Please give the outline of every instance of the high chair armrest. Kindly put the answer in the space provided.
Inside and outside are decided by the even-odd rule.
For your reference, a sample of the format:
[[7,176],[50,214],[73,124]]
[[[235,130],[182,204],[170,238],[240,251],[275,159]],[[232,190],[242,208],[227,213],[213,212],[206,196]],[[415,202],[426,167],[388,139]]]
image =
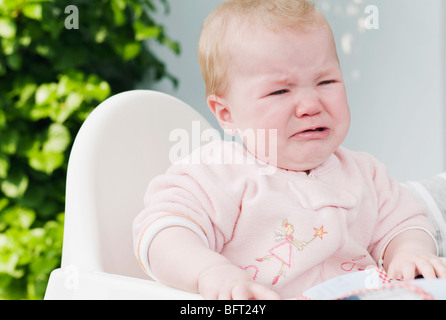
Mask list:
[[74,300],[78,299],[87,300],[168,300],[199,300],[203,299],[201,295],[182,291],[159,283],[154,281],[123,276],[101,272],[92,272],[80,271],[73,267],[66,267],[54,270],[51,274],[45,296],[45,300]]

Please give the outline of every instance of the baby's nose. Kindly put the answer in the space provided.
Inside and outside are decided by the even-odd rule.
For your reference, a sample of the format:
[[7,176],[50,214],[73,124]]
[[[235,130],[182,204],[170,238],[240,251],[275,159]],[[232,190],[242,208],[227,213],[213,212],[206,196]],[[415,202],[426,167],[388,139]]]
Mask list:
[[300,98],[297,99],[295,109],[295,113],[298,118],[305,117],[314,116],[320,113],[322,109],[322,105],[318,98],[316,94],[310,92],[305,94],[301,94]]

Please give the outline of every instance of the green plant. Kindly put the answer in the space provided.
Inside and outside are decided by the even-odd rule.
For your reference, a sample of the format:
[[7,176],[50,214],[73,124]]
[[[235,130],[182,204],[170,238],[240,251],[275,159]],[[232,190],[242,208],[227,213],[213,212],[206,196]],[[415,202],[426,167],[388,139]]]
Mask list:
[[[164,63],[149,49],[150,41],[156,41],[179,54],[179,46],[166,35],[164,28],[153,20],[152,15],[157,8],[154,0],[0,0],[0,299],[39,299],[43,297],[50,272],[60,264],[63,228],[63,217],[67,161],[73,140],[82,123],[97,104],[112,94],[130,89],[145,76],[150,75],[152,82],[167,77],[175,84],[176,80],[166,69]],[[159,0],[159,4],[168,12],[167,0]],[[72,12],[66,8],[78,9]]]

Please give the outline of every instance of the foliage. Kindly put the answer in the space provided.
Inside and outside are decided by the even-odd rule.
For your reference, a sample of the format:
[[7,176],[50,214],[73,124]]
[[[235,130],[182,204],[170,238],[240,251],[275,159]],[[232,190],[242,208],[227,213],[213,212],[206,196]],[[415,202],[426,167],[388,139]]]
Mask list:
[[[43,297],[49,273],[60,264],[63,228],[63,218],[67,161],[73,140],[82,123],[95,106],[112,94],[130,89],[148,73],[153,81],[166,77],[175,82],[175,78],[169,74],[161,60],[156,57],[150,49],[150,41],[156,41],[179,54],[179,46],[166,35],[164,28],[153,20],[152,15],[157,8],[154,0],[0,0],[0,299],[39,299]],[[159,0],[159,4],[168,12],[167,0]]]

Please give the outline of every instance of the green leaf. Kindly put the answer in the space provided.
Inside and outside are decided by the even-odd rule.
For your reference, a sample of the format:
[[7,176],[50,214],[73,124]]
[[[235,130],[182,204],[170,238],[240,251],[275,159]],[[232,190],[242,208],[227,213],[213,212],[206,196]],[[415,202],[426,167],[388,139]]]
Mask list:
[[16,153],[20,137],[19,131],[15,129],[11,129],[7,131],[3,133],[2,132],[0,143],[0,151],[10,155],[12,155]]
[[48,103],[49,100],[53,100],[57,98],[57,84],[53,83],[49,83],[51,84],[43,84],[39,86],[36,92],[35,98],[37,106],[38,105],[42,105],[46,103]]
[[29,229],[35,220],[37,214],[33,210],[19,206],[14,206],[14,207],[4,210],[0,216],[0,220],[9,227],[21,229]]
[[42,44],[38,44],[36,47],[36,52],[43,57],[50,57],[51,55],[51,47],[47,45]]
[[6,115],[4,111],[0,109],[0,129],[4,127],[5,127],[7,119],[6,120]]
[[105,26],[101,26],[95,33],[94,38],[96,43],[103,43],[107,36],[108,32],[107,33],[107,28]]
[[24,32],[25,33],[20,36],[19,41],[20,45],[24,47],[28,47],[31,44],[32,40],[31,36],[30,36],[29,32],[26,32],[29,30],[25,30]]
[[54,114],[54,110],[58,107],[58,105],[57,101],[52,101],[52,103],[50,103],[42,105],[37,105],[29,112],[29,116],[31,120],[36,121],[45,118],[50,117]]
[[18,71],[21,67],[22,63],[22,59],[20,55],[17,53],[15,53],[8,56],[7,57],[7,63],[9,67],[13,70]]
[[[17,51],[18,45],[16,38],[12,37],[14,38],[2,38],[1,40],[1,44],[3,52],[6,55],[10,55]],[[0,37],[1,39],[1,34]]]
[[174,53],[179,54],[181,50],[179,42],[173,41],[167,37],[163,37],[162,42],[165,45],[171,49]]
[[36,90],[37,86],[36,84],[32,83],[29,83],[25,84],[19,88],[18,88],[20,97],[19,102],[18,100],[16,106],[20,108],[24,106],[34,94]]
[[5,17],[0,17],[0,37],[2,37],[8,39],[15,37],[17,29],[16,23],[12,19]]
[[157,38],[160,36],[161,32],[161,27],[159,26],[148,26],[139,20],[138,20],[134,22],[135,40],[140,41],[153,38]]
[[132,59],[136,57],[140,52],[141,51],[141,47],[140,43],[136,42],[132,42],[130,43],[126,43],[121,49],[121,55],[123,59],[123,60],[127,61]]
[[104,100],[110,95],[111,89],[109,84],[105,81],[104,81],[95,75],[90,75],[87,80],[87,83],[85,87],[85,95],[95,99],[99,101],[103,101]]
[[42,5],[38,3],[28,3],[23,9],[23,15],[31,19],[37,20],[41,20],[42,18]]
[[6,198],[1,198],[0,201],[0,212],[7,207],[10,201]]
[[7,70],[4,64],[0,61],[0,76],[2,76],[6,74]]
[[48,136],[46,140],[43,145],[43,153],[63,153],[71,142],[71,136],[69,131],[64,125],[57,123],[53,123],[48,130]]
[[49,175],[53,173],[54,171],[62,166],[64,162],[64,155],[59,153],[53,152],[48,152],[34,151],[29,153],[29,165],[34,169],[38,171],[43,172]]
[[3,179],[7,177],[8,171],[10,166],[10,162],[8,157],[4,154],[0,153],[0,179]]
[[83,73],[73,72],[68,73],[70,74],[63,74],[59,76],[59,80],[57,84],[57,96],[59,97],[63,97],[67,95],[72,91],[76,89],[78,81],[79,82],[83,82],[84,78],[84,77]]
[[123,0],[112,0],[111,3],[111,7],[113,12],[114,18],[114,20],[117,26],[121,26],[124,25],[127,20],[127,19],[124,13],[124,9],[126,8],[126,2]]
[[55,122],[60,123],[64,123],[76,110],[80,108],[84,99],[83,95],[75,91],[71,92],[66,98],[65,102],[59,103],[56,108],[52,108],[52,112],[50,116]]
[[84,97],[78,92],[71,92],[68,96],[65,102],[65,107],[69,110],[73,110],[73,111],[80,107],[81,103],[82,104]]
[[[23,270],[17,270],[16,267],[18,263],[20,257],[19,253],[13,252],[6,252],[0,254],[0,273],[4,273],[10,275],[10,276],[15,278],[19,278],[23,276],[24,272]],[[4,235],[0,235],[0,244],[1,246],[2,238],[7,237]]]
[[1,186],[1,190],[7,197],[12,198],[17,198],[23,196],[28,186],[29,180],[27,176],[24,173],[15,171],[14,173],[8,175],[6,179],[2,181]]

